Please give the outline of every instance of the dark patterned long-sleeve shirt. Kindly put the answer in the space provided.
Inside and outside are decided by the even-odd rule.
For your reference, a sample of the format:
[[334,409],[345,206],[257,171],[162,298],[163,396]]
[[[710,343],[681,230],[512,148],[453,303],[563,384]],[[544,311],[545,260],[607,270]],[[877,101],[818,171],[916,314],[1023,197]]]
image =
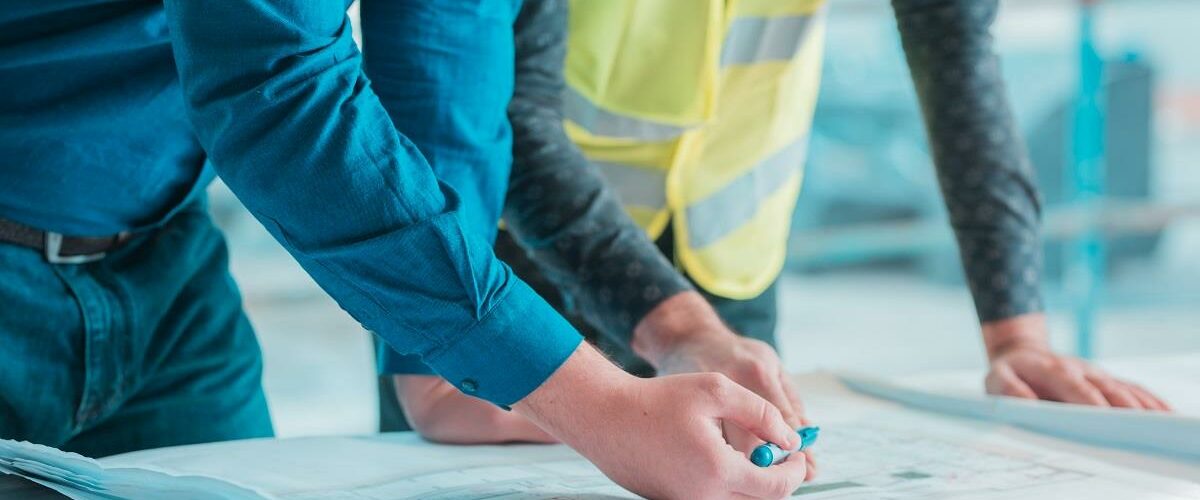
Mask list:
[[924,118],[941,188],[957,240],[966,276],[981,321],[985,322],[1043,310],[1039,287],[1041,268],[1039,233],[1040,206],[1031,168],[1008,103],[998,58],[994,52],[990,28],[998,10],[998,0],[892,0],[892,4]]

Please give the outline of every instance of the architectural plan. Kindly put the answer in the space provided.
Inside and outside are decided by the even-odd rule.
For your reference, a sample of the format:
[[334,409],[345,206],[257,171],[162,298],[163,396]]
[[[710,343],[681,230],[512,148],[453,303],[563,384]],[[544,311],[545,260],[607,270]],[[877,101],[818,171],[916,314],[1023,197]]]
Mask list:
[[[142,451],[93,461],[86,467],[59,467],[71,474],[38,474],[37,462],[62,464],[61,459],[24,454],[25,468],[4,470],[51,483],[73,498],[105,498],[106,482],[118,480],[126,488],[131,471],[158,479],[180,477],[173,498],[325,500],[356,499],[540,499],[563,498],[601,499],[636,498],[612,482],[579,455],[562,445],[450,446],[429,444],[410,432],[372,436],[249,440]],[[1076,443],[1067,448],[1046,444],[1049,438],[1001,425],[921,412],[855,394],[839,385],[831,375],[798,379],[813,418],[823,429],[815,450],[820,476],[793,494],[806,500],[909,499],[1008,499],[1057,498],[1179,500],[1200,498],[1200,483],[1156,475],[1087,458],[1079,453],[1060,450],[1082,450]],[[178,491],[189,484],[202,485],[191,491]]]

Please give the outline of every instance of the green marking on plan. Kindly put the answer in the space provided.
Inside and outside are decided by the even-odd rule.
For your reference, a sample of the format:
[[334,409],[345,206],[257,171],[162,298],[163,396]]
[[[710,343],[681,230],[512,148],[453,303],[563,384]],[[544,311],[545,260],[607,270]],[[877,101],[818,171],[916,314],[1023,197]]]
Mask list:
[[800,496],[847,488],[858,487],[862,487],[865,485],[849,481],[803,486],[794,492],[791,496]]

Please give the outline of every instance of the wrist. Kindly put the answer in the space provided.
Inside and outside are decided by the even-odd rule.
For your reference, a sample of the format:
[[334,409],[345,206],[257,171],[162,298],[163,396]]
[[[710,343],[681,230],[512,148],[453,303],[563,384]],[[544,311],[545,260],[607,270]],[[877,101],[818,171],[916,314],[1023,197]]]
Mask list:
[[581,343],[568,359],[540,386],[524,398],[512,406],[513,411],[526,417],[556,437],[568,443],[572,442],[572,432],[586,432],[569,423],[580,420],[581,415],[604,415],[608,409],[622,407],[618,398],[629,396],[637,379],[616,366],[587,343]]
[[1016,349],[1031,349],[1049,351],[1048,330],[1044,313],[1039,312],[1026,314],[988,322],[982,324],[983,339],[988,358],[993,360],[1006,353]]
[[665,300],[649,312],[635,327],[631,344],[632,350],[658,369],[663,361],[685,343],[710,336],[735,336],[732,332],[725,326],[712,308],[700,294],[694,291],[687,291],[675,295]]

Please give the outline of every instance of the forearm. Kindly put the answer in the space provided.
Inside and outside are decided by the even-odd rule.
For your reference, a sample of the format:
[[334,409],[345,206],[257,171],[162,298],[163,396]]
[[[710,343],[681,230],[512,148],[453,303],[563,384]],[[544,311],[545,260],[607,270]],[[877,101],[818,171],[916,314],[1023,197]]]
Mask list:
[[998,7],[998,0],[893,0],[898,25],[924,117],[939,181],[960,250],[964,268],[981,322],[985,324],[1043,310],[1040,291],[1041,251],[1039,236],[1040,206],[1031,167],[1008,104],[998,58],[994,52],[990,28]]
[[395,377],[395,387],[397,396],[413,429],[426,439],[437,442],[455,444],[496,444],[510,442],[554,442],[552,438],[526,418],[516,413],[503,410],[485,401],[464,395],[453,386],[436,376],[424,375],[400,375]]

